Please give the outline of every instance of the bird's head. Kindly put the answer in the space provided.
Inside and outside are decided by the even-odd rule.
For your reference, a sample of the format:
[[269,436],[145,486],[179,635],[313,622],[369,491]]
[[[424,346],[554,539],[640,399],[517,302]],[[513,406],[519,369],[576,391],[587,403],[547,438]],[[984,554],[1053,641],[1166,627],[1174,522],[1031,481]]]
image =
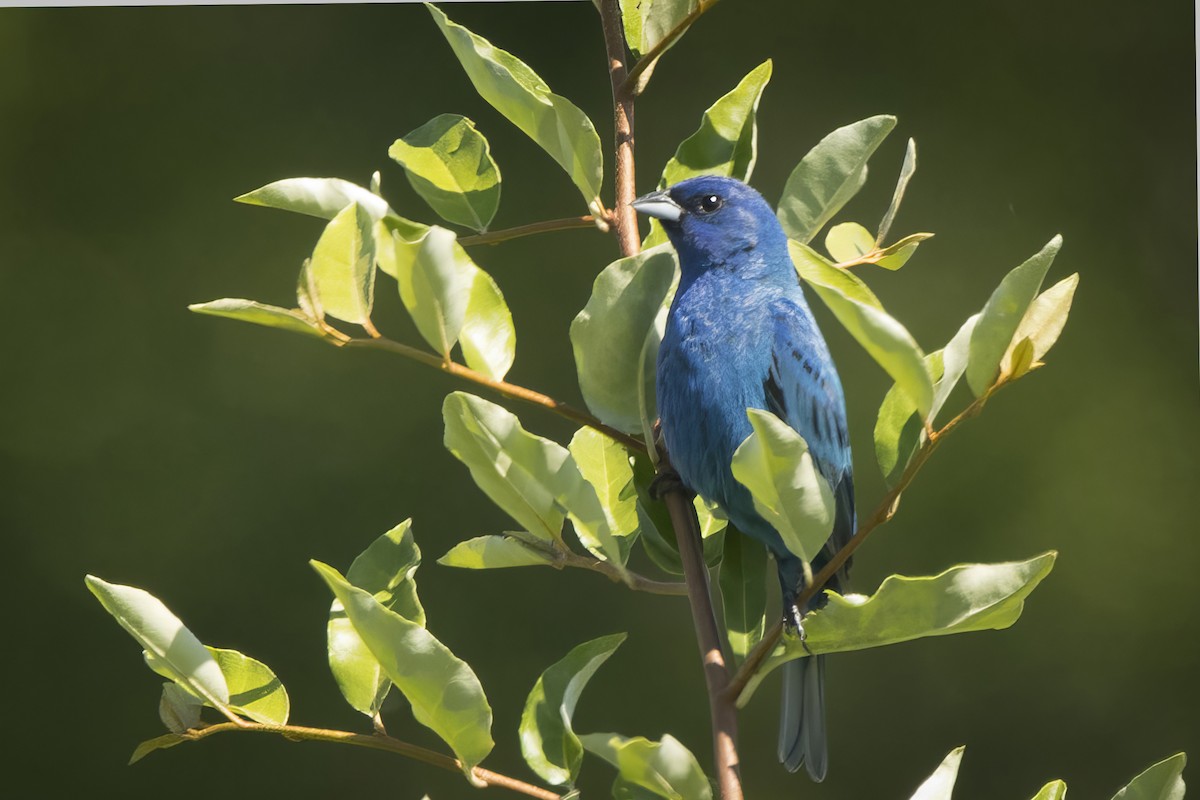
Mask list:
[[700,176],[685,180],[665,189],[642,196],[631,204],[636,210],[659,220],[680,257],[681,265],[702,270],[738,264],[749,267],[764,259],[790,265],[786,248],[786,237],[772,209],[758,192],[741,181],[721,176]]

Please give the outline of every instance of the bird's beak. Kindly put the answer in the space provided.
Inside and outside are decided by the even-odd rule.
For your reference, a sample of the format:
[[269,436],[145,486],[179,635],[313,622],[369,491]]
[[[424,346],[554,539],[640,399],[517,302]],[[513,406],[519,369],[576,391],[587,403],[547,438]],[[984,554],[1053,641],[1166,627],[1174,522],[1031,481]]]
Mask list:
[[682,215],[684,209],[670,197],[666,189],[649,193],[638,198],[631,203],[632,207],[639,212],[651,217],[667,221],[678,221]]

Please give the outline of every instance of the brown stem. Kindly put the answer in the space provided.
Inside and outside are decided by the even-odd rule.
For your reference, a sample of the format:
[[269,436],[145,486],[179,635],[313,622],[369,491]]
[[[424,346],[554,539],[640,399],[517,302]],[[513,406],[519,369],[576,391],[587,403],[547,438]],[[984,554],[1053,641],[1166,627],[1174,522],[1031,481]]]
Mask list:
[[[739,771],[736,707],[725,691],[730,675],[724,656],[710,589],[699,528],[690,498],[681,490],[665,493],[664,500],[668,507],[680,552],[698,645],[701,653],[709,699],[717,784],[722,800],[743,800]],[[634,150],[634,108],[636,77],[627,73],[627,52],[618,0],[601,0],[599,6],[604,33],[614,105],[615,201],[612,217],[622,255],[628,258],[641,250],[635,210],[629,205],[636,197]],[[665,457],[656,467],[660,473],[671,468]]]
[[682,596],[689,594],[685,583],[659,581],[628,571],[625,578],[611,563],[570,553],[561,562],[563,566],[587,569],[609,577],[612,581],[628,585],[631,589],[659,595]]
[[646,452],[645,444],[640,440],[605,424],[589,414],[539,392],[501,380],[497,380],[455,362],[445,360],[440,356],[385,338],[355,339],[346,342],[341,346],[382,350],[400,355],[496,392],[506,397],[542,407],[572,421],[603,433],[633,451]]
[[652,67],[657,60],[676,42],[699,17],[713,6],[717,0],[701,0],[693,10],[649,51],[642,56],[626,76],[621,87],[622,91],[632,97],[640,93],[638,82],[644,71]]
[[[542,233],[581,228],[594,228],[598,226],[598,221],[591,215],[550,220],[479,234],[462,237],[457,240],[462,246],[484,245],[492,245],[518,238]],[[605,224],[602,220],[599,225]]]
[[[344,731],[289,725],[277,725],[221,723],[187,731],[180,735],[189,740],[197,741],[219,733],[231,731],[243,731],[276,734],[290,741],[321,741],[353,745],[396,753],[449,771],[463,771],[461,762],[449,756],[381,734],[368,735]],[[541,800],[560,800],[559,794],[480,767],[472,768],[472,776],[483,785],[503,788]]]

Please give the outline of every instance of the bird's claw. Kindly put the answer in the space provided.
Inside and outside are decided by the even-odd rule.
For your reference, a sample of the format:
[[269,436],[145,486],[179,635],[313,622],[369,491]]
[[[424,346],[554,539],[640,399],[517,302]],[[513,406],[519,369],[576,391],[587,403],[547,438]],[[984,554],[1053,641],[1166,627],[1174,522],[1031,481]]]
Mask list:
[[807,654],[814,655],[807,644],[807,634],[804,627],[801,613],[794,603],[785,601],[785,606],[783,618],[783,624],[785,632],[798,638],[799,642]]

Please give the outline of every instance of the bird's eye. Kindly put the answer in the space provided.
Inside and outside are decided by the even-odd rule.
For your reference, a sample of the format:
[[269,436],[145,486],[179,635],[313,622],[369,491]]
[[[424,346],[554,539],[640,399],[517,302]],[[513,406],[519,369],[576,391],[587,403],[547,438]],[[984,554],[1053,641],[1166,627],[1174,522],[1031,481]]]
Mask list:
[[724,201],[720,196],[714,194],[701,197],[695,204],[695,212],[702,214],[709,214],[714,212],[722,206]]

